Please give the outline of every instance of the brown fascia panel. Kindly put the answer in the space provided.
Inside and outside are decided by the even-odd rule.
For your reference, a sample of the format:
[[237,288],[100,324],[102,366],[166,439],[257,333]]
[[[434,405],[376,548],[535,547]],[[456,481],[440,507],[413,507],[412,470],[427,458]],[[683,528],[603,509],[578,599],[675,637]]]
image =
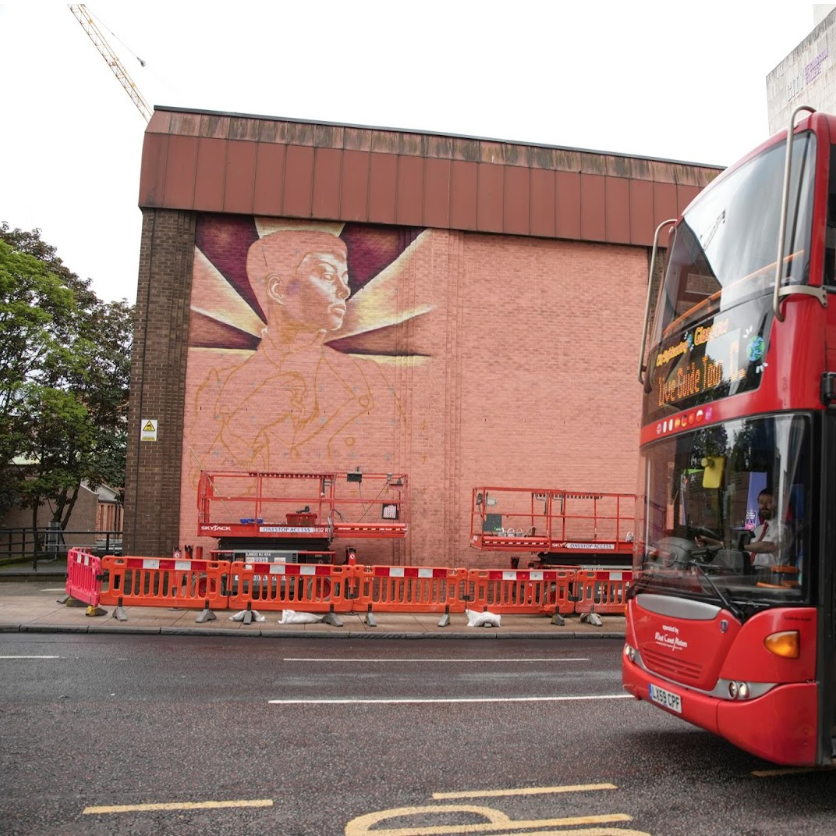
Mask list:
[[224,202],[224,212],[235,214],[253,214],[254,208],[254,198],[258,153],[258,143],[253,141],[236,141],[228,142],[228,148],[225,177]]
[[424,188],[426,159],[420,156],[399,155],[397,163],[396,206],[395,223],[410,226],[420,226],[424,224],[425,207]]
[[656,224],[680,213],[695,195],[721,172],[719,168],[590,151],[415,132],[286,120],[235,114],[157,109],[148,125],[143,148],[139,201],[140,207],[368,222],[646,246],[651,245]]
[[315,161],[315,149],[311,146],[289,145],[286,153],[284,195],[282,216],[300,218],[307,218],[311,217]]
[[605,182],[605,210],[606,238],[609,243],[618,244],[630,244],[630,180],[626,178],[609,176],[604,178]]

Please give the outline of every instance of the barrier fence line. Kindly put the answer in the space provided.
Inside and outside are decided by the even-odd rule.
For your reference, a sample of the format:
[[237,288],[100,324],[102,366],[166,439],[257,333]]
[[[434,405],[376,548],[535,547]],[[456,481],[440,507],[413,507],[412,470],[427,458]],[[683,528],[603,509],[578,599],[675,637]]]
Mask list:
[[520,614],[527,613],[550,614],[571,614],[574,610],[570,592],[577,573],[575,569],[551,569],[542,570],[470,570],[468,580],[470,591],[469,598],[472,603],[471,609],[487,609],[498,614]]
[[97,608],[100,603],[102,580],[102,559],[81,549],[73,548],[68,552],[66,584],[65,588],[67,595],[72,598],[87,604],[90,608]]
[[267,563],[236,561],[231,564],[229,582],[229,607],[238,611],[249,608],[268,611],[290,609],[311,612],[326,612],[349,613],[352,607],[349,586],[356,567],[315,564]]
[[593,612],[600,614],[623,613],[626,603],[626,593],[632,582],[632,571],[576,570],[576,591],[573,610],[578,614]]
[[429,567],[410,567],[354,565],[356,583],[355,612],[367,611],[369,606],[379,612],[421,612],[425,613],[450,612],[464,612],[466,605],[467,570]]
[[349,564],[345,565],[223,561],[107,556],[101,559],[80,549],[72,549],[68,561],[67,594],[94,607],[100,604],[118,606],[120,614],[124,606],[199,608],[207,614],[212,610],[293,610],[317,613],[405,612],[410,613],[462,612],[466,609],[487,610],[499,614],[569,615],[590,613],[622,615],[633,571],[586,570],[556,567],[539,570],[460,569]]
[[229,563],[224,561],[185,560],[139,557],[124,557],[106,556],[101,560],[108,577],[107,586],[102,589],[100,598],[101,604],[124,606],[175,606],[185,608],[197,608],[224,609],[228,608],[226,586],[226,580],[229,573]]

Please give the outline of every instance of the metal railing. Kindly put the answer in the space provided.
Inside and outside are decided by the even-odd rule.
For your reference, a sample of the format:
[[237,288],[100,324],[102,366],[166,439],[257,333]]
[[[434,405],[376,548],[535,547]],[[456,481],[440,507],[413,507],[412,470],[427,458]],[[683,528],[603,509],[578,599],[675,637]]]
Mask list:
[[38,527],[0,528],[0,560],[7,562],[31,560],[33,570],[37,571],[39,561],[48,562],[66,556],[72,548],[82,548],[98,556],[110,554],[120,555],[122,550],[122,532],[110,530],[106,531],[88,530],[62,530],[56,526]]

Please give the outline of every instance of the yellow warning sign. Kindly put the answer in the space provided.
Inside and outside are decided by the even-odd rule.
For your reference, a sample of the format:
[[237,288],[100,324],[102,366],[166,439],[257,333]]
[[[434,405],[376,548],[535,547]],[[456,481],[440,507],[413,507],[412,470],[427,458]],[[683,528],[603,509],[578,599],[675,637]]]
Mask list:
[[157,441],[158,431],[158,419],[142,419],[141,424],[141,441]]

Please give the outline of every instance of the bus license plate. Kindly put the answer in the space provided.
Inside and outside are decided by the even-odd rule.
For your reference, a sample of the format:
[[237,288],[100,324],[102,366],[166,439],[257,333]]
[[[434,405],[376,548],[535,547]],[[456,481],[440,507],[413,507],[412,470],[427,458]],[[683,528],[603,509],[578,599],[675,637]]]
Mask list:
[[655,702],[677,713],[682,713],[682,705],[680,696],[651,684],[650,685],[650,699]]

